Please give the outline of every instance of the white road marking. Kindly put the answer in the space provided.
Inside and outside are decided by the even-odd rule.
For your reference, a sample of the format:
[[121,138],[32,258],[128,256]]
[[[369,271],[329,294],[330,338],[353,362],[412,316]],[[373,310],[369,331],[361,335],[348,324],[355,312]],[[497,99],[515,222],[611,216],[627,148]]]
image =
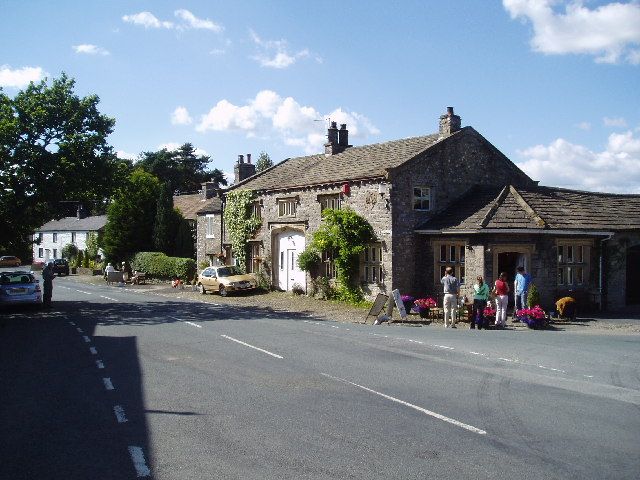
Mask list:
[[149,468],[147,467],[142,448],[137,446],[129,446],[128,450],[135,468],[137,477],[145,477],[150,476],[151,473]]
[[90,347],[89,349],[91,353],[91,354],[96,355],[97,355],[97,349],[94,347]]
[[88,336],[84,335],[86,336],[83,336],[83,338],[86,343],[90,343],[91,341],[91,340]]
[[276,358],[283,359],[283,357],[274,353],[268,351],[255,346],[249,344],[234,338],[226,335],[221,335],[221,337],[225,338],[240,344],[256,350],[260,351]]
[[79,290],[76,289],[77,292],[82,293],[88,295],[92,295],[92,293],[90,292]]
[[113,409],[118,422],[119,423],[124,423],[128,421],[125,414],[123,407],[119,405],[115,405]]
[[76,325],[75,322],[71,322],[70,320],[69,324],[72,326],[75,326]]
[[369,392],[375,394],[392,401],[414,409],[420,412],[446,422],[475,433],[482,435],[486,434],[488,432],[475,427],[426,409],[410,403],[363,386],[338,377],[335,377],[325,373],[320,374],[331,379],[349,384]]
[[83,333],[83,330],[80,328],[78,327],[76,328],[77,332],[82,333]]
[[183,322],[185,323],[198,328],[202,328],[202,326],[198,324],[188,321]]
[[431,345],[434,347],[445,349],[452,350],[456,350],[452,347],[451,347],[443,345]]
[[110,378],[106,377],[108,378],[103,378],[103,382],[106,390],[114,390],[114,387]]
[[584,377],[589,378],[594,378],[594,376],[592,375],[583,375]]
[[111,301],[118,302],[118,300],[107,296],[102,295],[98,295],[101,297],[99,298],[103,298]]
[[498,359],[503,361],[510,362],[514,362],[515,360],[510,359],[506,358],[498,357]]
[[98,369],[103,369],[105,368],[104,364],[102,360],[96,360],[96,365]]
[[475,355],[485,356],[485,354],[479,352],[471,351],[468,353]]

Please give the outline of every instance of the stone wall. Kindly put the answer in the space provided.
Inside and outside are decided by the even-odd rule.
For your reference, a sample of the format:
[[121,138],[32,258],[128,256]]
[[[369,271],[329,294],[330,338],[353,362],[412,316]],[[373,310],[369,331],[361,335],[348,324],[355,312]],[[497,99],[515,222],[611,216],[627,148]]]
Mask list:
[[207,230],[207,217],[204,215],[198,215],[197,220],[197,240],[196,257],[197,267],[199,271],[203,262],[210,263],[211,256],[220,254],[222,249],[222,213],[217,213],[213,215],[214,229],[214,238],[207,238],[206,234]]
[[[629,248],[640,246],[640,233],[636,232],[620,232],[605,242],[605,252],[606,274],[604,278],[604,282],[606,291],[606,308],[613,311],[620,310],[627,306],[627,255]],[[640,271],[635,270],[635,275],[640,275]]]

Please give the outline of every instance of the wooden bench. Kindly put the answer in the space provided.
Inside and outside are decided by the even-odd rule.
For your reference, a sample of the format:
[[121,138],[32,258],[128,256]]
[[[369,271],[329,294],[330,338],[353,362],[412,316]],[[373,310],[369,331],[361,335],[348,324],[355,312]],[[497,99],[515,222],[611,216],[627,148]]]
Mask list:
[[133,275],[131,278],[131,283],[134,284],[146,284],[146,274],[142,272],[134,271]]

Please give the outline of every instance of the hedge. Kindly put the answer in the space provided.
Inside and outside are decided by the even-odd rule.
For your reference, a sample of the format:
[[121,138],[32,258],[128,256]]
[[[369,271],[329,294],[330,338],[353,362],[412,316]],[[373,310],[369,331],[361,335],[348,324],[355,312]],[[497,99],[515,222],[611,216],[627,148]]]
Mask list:
[[144,272],[149,278],[170,279],[177,277],[185,281],[191,280],[196,275],[196,261],[190,258],[170,257],[160,252],[139,252],[134,257],[132,263],[133,270]]

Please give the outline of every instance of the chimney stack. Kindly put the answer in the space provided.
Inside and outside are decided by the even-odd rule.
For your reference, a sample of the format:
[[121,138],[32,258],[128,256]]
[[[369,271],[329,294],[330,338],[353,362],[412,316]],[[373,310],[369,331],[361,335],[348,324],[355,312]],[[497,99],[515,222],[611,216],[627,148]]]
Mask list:
[[202,192],[201,190],[203,200],[204,200],[212,198],[218,194],[219,188],[216,183],[212,182],[204,182],[206,183],[202,183]]
[[79,220],[85,218],[84,211],[82,204],[78,204],[77,209],[77,219]]
[[255,165],[250,163],[251,154],[247,154],[247,163],[244,162],[244,156],[240,154],[238,157],[238,161],[234,167],[234,171],[235,177],[234,182],[236,184],[253,175],[256,173],[256,169]]
[[347,125],[345,124],[341,124],[339,132],[339,141],[340,151],[344,151],[346,148],[350,147],[348,140],[348,134]]
[[346,148],[350,147],[348,140],[348,132],[346,124],[341,124],[339,131],[336,122],[331,122],[327,135],[328,142],[325,145],[325,155],[327,156],[343,152]]
[[439,132],[441,136],[446,137],[457,131],[461,129],[461,117],[454,114],[454,107],[447,107],[447,113],[440,116],[439,128]]

